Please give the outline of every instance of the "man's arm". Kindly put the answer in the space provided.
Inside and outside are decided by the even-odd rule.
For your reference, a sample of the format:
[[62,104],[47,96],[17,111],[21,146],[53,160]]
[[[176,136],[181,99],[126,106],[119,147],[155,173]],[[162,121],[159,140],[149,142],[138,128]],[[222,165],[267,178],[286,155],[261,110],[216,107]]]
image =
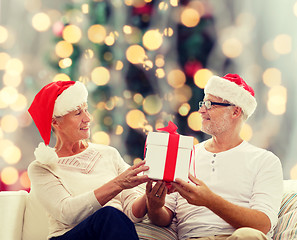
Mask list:
[[192,182],[197,185],[190,184],[180,179],[176,179],[176,183],[171,183],[181,195],[191,204],[199,206],[205,206],[227,222],[235,228],[246,227],[250,227],[259,230],[266,234],[270,231],[271,225],[270,220],[267,215],[260,211],[239,206],[232,203],[224,199],[218,195],[214,193],[201,181],[191,175],[189,177]]
[[164,206],[165,202],[165,198],[167,193],[167,189],[165,183],[161,181],[157,182],[153,188],[152,185],[152,181],[149,181],[146,186],[147,205],[148,215],[151,221],[155,224],[159,226],[167,226],[171,224],[173,217],[173,212],[166,207]]

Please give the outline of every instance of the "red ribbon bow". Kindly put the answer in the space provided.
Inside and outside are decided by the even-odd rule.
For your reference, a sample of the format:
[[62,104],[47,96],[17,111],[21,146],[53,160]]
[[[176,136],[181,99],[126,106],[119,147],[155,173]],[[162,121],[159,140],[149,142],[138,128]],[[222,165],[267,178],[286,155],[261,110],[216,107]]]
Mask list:
[[172,134],[177,134],[176,130],[179,128],[173,123],[174,122],[169,121],[168,126],[167,126],[163,128],[159,128],[156,130],[161,131],[165,131]]
[[179,134],[175,131],[179,128],[172,122],[170,120],[167,127],[156,129],[159,131],[165,131],[169,133],[169,138],[168,143],[167,152],[164,170],[163,180],[170,182],[175,180],[174,179],[175,172],[176,166],[177,157],[179,142]]

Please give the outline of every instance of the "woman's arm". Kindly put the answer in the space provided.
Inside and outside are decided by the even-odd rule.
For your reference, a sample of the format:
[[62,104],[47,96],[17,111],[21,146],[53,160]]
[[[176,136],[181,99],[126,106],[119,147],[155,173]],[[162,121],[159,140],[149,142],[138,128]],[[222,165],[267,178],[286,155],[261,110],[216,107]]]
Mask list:
[[96,197],[99,203],[103,206],[117,195],[123,190],[132,188],[141,184],[148,181],[148,177],[149,176],[145,175],[138,176],[138,174],[144,171],[148,170],[148,166],[144,166],[145,162],[141,160],[141,162],[135,165],[130,167],[125,171],[121,174],[112,180],[103,185],[95,190],[94,191]]
[[164,206],[165,202],[165,198],[167,193],[167,188],[165,182],[159,181],[153,186],[152,185],[153,181],[149,181],[147,184],[146,190],[147,200],[147,207],[148,215],[151,221],[155,224],[159,226],[167,226],[171,224],[173,217],[174,214],[171,210]]

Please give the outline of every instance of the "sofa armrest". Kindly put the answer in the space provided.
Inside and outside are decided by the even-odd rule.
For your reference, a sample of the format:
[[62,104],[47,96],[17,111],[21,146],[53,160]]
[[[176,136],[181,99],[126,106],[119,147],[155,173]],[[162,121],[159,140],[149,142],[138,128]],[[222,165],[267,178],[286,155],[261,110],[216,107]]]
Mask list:
[[11,240],[21,240],[22,235],[23,223],[24,214],[26,205],[26,201],[28,194],[28,192],[22,190],[20,191],[4,191],[0,192],[0,217],[1,215],[0,222],[0,239]]

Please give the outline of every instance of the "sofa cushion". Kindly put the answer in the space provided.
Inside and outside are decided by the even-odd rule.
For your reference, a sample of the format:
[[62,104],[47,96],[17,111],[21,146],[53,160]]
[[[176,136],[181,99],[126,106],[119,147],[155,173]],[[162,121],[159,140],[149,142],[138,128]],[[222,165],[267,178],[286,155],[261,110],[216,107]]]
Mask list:
[[0,191],[0,239],[7,240],[17,240],[21,239],[21,237],[23,226],[23,216],[25,209],[28,192],[22,190],[20,191]]
[[23,233],[23,237],[22,240],[46,240],[48,235],[48,218],[46,212],[44,208],[38,201],[35,196],[33,192],[31,191],[28,195],[25,212],[24,219]]
[[279,213],[279,217],[277,225],[275,229],[273,239],[276,240],[280,240],[297,239],[297,181],[291,180],[285,180],[284,183],[284,193]]
[[137,232],[140,240],[178,240],[177,235],[172,226],[168,227],[159,227],[150,223],[150,221],[146,219],[139,223],[136,223],[135,226]]

